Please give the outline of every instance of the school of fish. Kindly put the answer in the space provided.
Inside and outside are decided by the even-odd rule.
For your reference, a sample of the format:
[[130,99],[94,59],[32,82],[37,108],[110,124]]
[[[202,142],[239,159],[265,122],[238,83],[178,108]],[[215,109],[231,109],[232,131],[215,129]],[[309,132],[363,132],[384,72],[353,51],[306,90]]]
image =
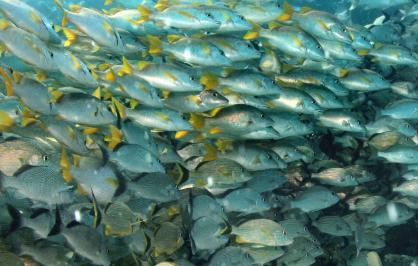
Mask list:
[[[281,266],[334,265],[343,266],[416,265],[418,258],[417,222],[418,198],[418,6],[411,0],[355,0],[342,16],[285,1],[269,0],[105,0],[99,9],[87,5],[87,1],[47,0],[51,14],[46,14],[25,0],[0,0],[0,265],[144,265],[177,266],[204,265],[214,266],[277,265]],[[352,10],[399,8],[397,12],[383,13],[369,25],[354,24],[346,17]]]

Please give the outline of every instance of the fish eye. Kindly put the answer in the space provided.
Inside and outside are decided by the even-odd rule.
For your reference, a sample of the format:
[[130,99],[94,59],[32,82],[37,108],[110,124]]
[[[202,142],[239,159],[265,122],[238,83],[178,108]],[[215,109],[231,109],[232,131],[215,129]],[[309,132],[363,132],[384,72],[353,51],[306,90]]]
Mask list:
[[343,28],[343,32],[347,32],[347,29],[345,28]]
[[410,125],[408,124],[404,125],[407,127],[405,128],[410,128]]
[[264,112],[263,114],[262,112],[260,115],[261,118],[264,118],[265,116]]
[[349,176],[350,179],[354,180],[354,176],[352,175]]
[[264,203],[266,200],[263,196],[261,199]]
[[54,56],[55,55],[51,52],[48,53],[50,53],[50,57],[53,58]]
[[224,51],[220,50],[220,54],[223,56],[225,56],[225,55]]
[[242,173],[244,172],[244,168],[242,166],[240,169],[241,174]]
[[337,80],[336,78],[334,81],[335,84],[338,84],[339,82],[338,78]]
[[156,161],[161,164],[161,160],[159,159]]
[[321,46],[319,45],[316,46],[317,49],[321,49]]
[[110,249],[106,249],[106,253],[109,254],[110,254]]
[[315,101],[313,100],[310,101],[312,102],[310,103],[315,104]]
[[214,92],[213,91],[212,96],[217,97],[220,95],[216,92]]
[[49,159],[47,155],[43,155],[42,159],[44,160],[42,161],[48,161],[48,159]]
[[245,18],[241,15],[240,15],[237,17],[241,20],[245,20]]
[[272,158],[272,157],[269,153],[267,156],[268,160],[271,160]]
[[306,226],[302,229],[306,232],[308,231],[308,230]]
[[251,48],[251,46],[248,42],[247,47],[247,48]]
[[365,40],[366,40],[366,37],[365,36],[361,36],[362,39]]
[[88,68],[89,73],[91,74],[92,72],[92,70]]
[[191,75],[189,79],[192,81],[195,81],[195,77],[192,76]]
[[206,16],[210,18],[213,18],[212,14],[208,13],[205,13]]
[[335,192],[331,192],[332,195],[335,196],[336,196],[336,193]]
[[287,235],[287,232],[284,230],[282,231],[283,235]]

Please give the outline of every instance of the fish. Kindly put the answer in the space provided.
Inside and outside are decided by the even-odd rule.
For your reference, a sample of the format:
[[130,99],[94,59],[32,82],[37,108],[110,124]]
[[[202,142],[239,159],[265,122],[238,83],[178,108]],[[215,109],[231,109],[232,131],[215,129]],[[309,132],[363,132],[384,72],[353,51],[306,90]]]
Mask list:
[[353,114],[348,112],[331,110],[327,110],[321,114],[318,118],[319,123],[324,126],[332,129],[346,131],[350,132],[365,133],[366,129],[360,119]]
[[324,51],[322,46],[318,42],[317,40],[313,38],[302,30],[295,27],[288,26],[284,26],[276,29],[270,30],[261,30],[258,34],[261,38],[266,39],[270,45],[284,53],[288,55],[293,56],[297,58],[307,59],[311,59],[317,61],[324,61],[326,60]]
[[[44,71],[49,71],[53,72],[59,70],[53,58],[54,54],[50,50],[44,42],[35,35],[26,31],[15,26],[10,22],[3,19],[2,24],[0,35],[0,42],[13,54],[20,59],[32,66],[40,69]],[[23,41],[17,41],[19,40],[25,40]]]
[[229,239],[226,235],[223,235],[224,228],[222,224],[220,224],[215,220],[208,216],[205,216],[198,219],[194,222],[190,232],[191,238],[193,242],[193,245],[196,251],[211,250],[216,250],[227,243]]
[[221,94],[216,91],[212,90],[205,90],[197,94],[185,92],[183,93],[176,93],[170,94],[168,98],[164,99],[164,105],[175,110],[183,113],[192,112],[201,113],[205,112],[210,111],[216,108],[220,108],[225,106],[229,103],[228,99]]
[[151,173],[144,176],[134,183],[130,183],[131,190],[137,195],[143,198],[154,200],[161,202],[168,202],[178,200],[180,197],[180,192],[179,192],[176,184],[172,178],[162,173]]
[[307,12],[299,13],[294,13],[291,18],[294,19],[303,30],[317,37],[327,40],[333,41],[337,41],[350,44],[352,41],[348,32],[347,28],[335,17],[331,14],[326,12],[315,10],[307,10]]
[[233,227],[231,233],[236,236],[236,243],[249,243],[262,245],[269,246],[286,246],[292,244],[293,240],[287,236],[287,233],[284,228],[280,224],[268,219],[256,219],[252,220],[249,220],[241,224],[237,227]]
[[324,170],[319,173],[313,173],[311,174],[311,178],[318,179],[320,183],[328,185],[339,186],[355,186],[359,184],[355,177],[348,169],[340,168],[329,168]]
[[105,243],[102,241],[103,237],[101,234],[94,229],[86,225],[77,222],[73,222],[64,227],[60,216],[61,215],[59,211],[56,211],[56,222],[53,228],[50,233],[51,236],[59,234],[63,236],[68,244],[74,249],[76,253],[85,258],[99,265],[110,265],[110,261]]
[[157,254],[171,254],[174,252],[184,244],[184,240],[183,240],[181,228],[175,224],[168,222],[164,222],[155,234],[154,236],[155,240],[154,252]]
[[265,211],[271,208],[264,198],[261,195],[249,188],[239,189],[235,190],[227,195],[223,198],[222,198],[217,201],[224,207],[225,212],[237,212],[245,214],[256,213]]
[[308,189],[307,189],[298,195],[295,199],[290,202],[290,208],[298,208],[305,212],[309,212],[316,211],[329,207],[335,204],[339,201],[339,197],[335,194],[337,193],[331,191],[325,187],[321,186],[314,186]]
[[[203,86],[195,76],[191,74],[186,70],[176,65],[168,63],[154,63],[147,61],[141,61],[137,64],[139,69],[135,71],[135,69],[131,70],[133,67],[127,64],[123,71],[131,71],[133,76],[137,77],[148,82],[148,83],[156,88],[170,91],[175,92],[198,92],[203,90]],[[121,72],[122,76],[124,74]]]
[[58,168],[46,166],[34,166],[15,174],[16,177],[4,176],[2,178],[2,186],[6,188],[14,188],[20,195],[33,201],[38,202],[42,205],[47,206],[52,206],[56,204],[63,204],[72,202],[74,195],[71,191],[72,186],[66,184]]
[[124,236],[129,235],[133,233],[133,226],[139,222],[139,220],[126,204],[122,203],[110,203],[105,208],[102,213],[102,218],[101,222],[105,225],[105,235]]
[[252,258],[248,256],[246,256],[244,252],[240,247],[228,246],[226,247],[221,249],[216,252],[211,259],[209,263],[209,265],[214,266],[218,266],[223,264],[221,263],[235,263],[238,265],[248,266],[253,264],[254,262]]
[[[270,150],[255,146],[242,143],[238,143],[229,147],[225,151],[219,152],[215,152],[214,158],[221,158],[233,160],[239,163],[243,166],[248,170],[252,171],[272,169],[276,169],[278,168],[282,169],[286,167],[286,165],[279,156]],[[207,157],[211,156],[211,154],[208,154]],[[208,153],[212,152],[209,149]]]
[[157,38],[149,38],[150,46],[149,53],[154,54],[163,53],[174,57],[178,60],[190,65],[207,66],[215,66],[219,67],[226,66],[224,67],[231,66],[231,62],[224,52],[215,45],[207,41],[199,39],[185,38],[179,37],[179,39],[169,43],[163,43]]
[[322,217],[312,223],[317,229],[324,233],[336,236],[350,236],[352,235],[352,231],[348,224],[340,217],[338,216],[322,216]]
[[191,124],[186,119],[182,117],[181,113],[177,112],[177,111],[160,108],[148,107],[142,107],[144,108],[129,109],[125,109],[126,117],[130,119],[134,122],[151,129],[163,130],[174,131],[190,131],[193,129]]
[[250,180],[252,177],[249,171],[248,171],[242,166],[238,163],[232,160],[228,159],[218,159],[203,163],[193,172],[188,180],[180,186],[180,189],[185,189],[193,187],[210,187],[220,185],[232,185]]
[[390,88],[390,83],[384,79],[381,75],[373,71],[369,70],[357,70],[348,73],[348,75],[340,79],[341,83],[345,86],[350,90],[362,91],[364,92],[382,90]]
[[119,167],[124,170],[130,171],[136,173],[143,173],[158,172],[163,173],[166,171],[156,155],[145,149],[139,145],[135,144],[123,144],[116,148],[115,150],[108,154],[109,161],[115,163]]
[[[113,124],[116,122],[116,118],[112,112],[108,110],[107,105],[96,98],[92,96],[86,94],[78,93],[70,93],[62,96],[56,104],[57,114],[65,120],[69,122],[78,123],[91,126],[97,126]],[[83,109],[81,110],[81,106]]]
[[27,166],[49,166],[50,157],[48,153],[44,151],[38,146],[36,144],[28,141],[16,139],[14,140],[10,140],[0,143],[0,148],[2,156],[4,156],[2,160],[0,160],[0,170],[4,175],[8,176],[12,176],[21,169]]

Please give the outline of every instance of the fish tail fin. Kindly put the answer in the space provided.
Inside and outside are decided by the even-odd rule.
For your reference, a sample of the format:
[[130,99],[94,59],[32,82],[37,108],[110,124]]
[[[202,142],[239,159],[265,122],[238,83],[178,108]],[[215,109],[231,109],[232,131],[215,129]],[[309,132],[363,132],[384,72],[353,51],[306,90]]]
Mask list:
[[126,107],[118,100],[114,97],[112,97],[112,101],[111,110],[114,115],[118,118],[118,120],[122,119],[122,120],[126,118]]
[[365,56],[368,55],[369,51],[370,50],[364,49],[359,49],[357,52],[357,54],[361,56]]
[[9,204],[7,204],[7,208],[8,212],[12,219],[12,223],[11,223],[9,231],[12,232],[13,232],[20,228],[23,224],[23,217],[19,210],[17,209],[13,206]]
[[66,38],[65,42],[64,43],[64,47],[68,47],[75,43],[76,42],[78,38],[77,34],[74,30],[67,28],[63,27],[62,30]]
[[145,22],[150,20],[152,15],[152,11],[144,6],[141,5],[137,8],[141,15],[141,17],[137,24],[141,24]]
[[105,73],[104,78],[107,81],[112,82],[112,83],[116,81],[116,76],[113,70],[112,69],[108,69]]
[[13,96],[13,90],[14,84],[13,80],[10,75],[4,68],[0,67],[0,74],[2,77],[5,85],[6,93],[7,96]]
[[253,24],[253,29],[249,30],[243,37],[243,39],[248,40],[253,40],[259,37],[260,37],[260,35],[261,27],[259,25]]
[[107,137],[106,135],[104,141],[108,142],[108,147],[112,150],[122,142],[123,135],[120,129],[113,125],[110,125],[109,128],[110,133]]
[[192,113],[191,112],[189,121],[191,125],[192,125],[194,129],[199,129],[203,128],[205,120],[203,116],[196,114]]
[[55,213],[55,222],[51,230],[48,235],[48,236],[52,236],[60,234],[64,227],[63,224],[61,217],[61,215],[58,206],[56,206]]
[[239,230],[238,227],[237,227],[233,225],[231,225],[231,234],[236,235],[237,234]]
[[71,181],[72,179],[71,171],[70,168],[70,164],[66,150],[63,148],[62,147],[60,162],[62,173],[64,179],[67,183]]
[[287,0],[285,0],[283,4],[283,10],[284,12],[276,19],[279,21],[287,21],[291,19],[294,12],[294,11],[293,7],[289,4]]
[[0,110],[0,132],[9,130],[13,125],[14,123],[13,119],[10,117],[8,113],[2,110]]
[[208,90],[213,89],[219,85],[219,80],[217,76],[211,73],[207,72],[202,75],[200,79],[200,83],[206,87],[204,88]]
[[127,75],[132,75],[133,71],[133,69],[129,62],[126,58],[127,57],[123,57],[122,60],[122,66],[120,70],[119,70],[117,74],[122,77],[122,76]]
[[159,38],[154,36],[148,35],[147,37],[149,44],[149,48],[148,53],[152,55],[160,54],[162,51],[162,43],[160,39]]
[[98,203],[95,196],[92,188],[91,188],[92,206],[91,214],[92,214],[94,218],[93,221],[93,227],[96,228],[97,228],[101,221],[101,214]]
[[0,30],[3,30],[9,27],[11,24],[8,20],[4,19],[0,19]]
[[189,134],[189,131],[181,130],[183,131],[177,131],[175,134],[175,139],[179,139],[183,138]]
[[65,8],[61,0],[54,0],[55,4],[62,10],[63,14],[63,16],[61,22],[61,27],[65,27],[69,22],[68,16],[67,12],[68,12]]
[[217,155],[218,151],[217,151],[216,147],[210,144],[206,144],[204,145],[206,152],[206,153],[203,159],[205,161],[209,161],[217,159]]

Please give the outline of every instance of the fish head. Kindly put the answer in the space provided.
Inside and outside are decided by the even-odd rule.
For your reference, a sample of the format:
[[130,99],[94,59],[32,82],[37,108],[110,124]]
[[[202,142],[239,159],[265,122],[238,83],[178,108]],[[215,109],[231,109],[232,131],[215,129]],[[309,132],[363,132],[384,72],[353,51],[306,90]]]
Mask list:
[[234,24],[233,25],[234,30],[243,32],[248,31],[253,27],[250,23],[250,22],[246,20],[244,16],[234,13],[230,13],[230,23]]
[[339,41],[350,44],[352,41],[348,30],[344,25],[337,23],[331,25],[330,29],[332,32],[333,36],[335,36],[336,40]]
[[318,61],[326,61],[326,56],[324,51],[321,45],[317,42],[312,42],[311,45],[308,45],[305,47],[307,55],[312,59]]
[[219,106],[223,106],[228,104],[229,100],[216,91],[212,90],[203,90],[199,95],[200,98],[203,104],[214,105]]

